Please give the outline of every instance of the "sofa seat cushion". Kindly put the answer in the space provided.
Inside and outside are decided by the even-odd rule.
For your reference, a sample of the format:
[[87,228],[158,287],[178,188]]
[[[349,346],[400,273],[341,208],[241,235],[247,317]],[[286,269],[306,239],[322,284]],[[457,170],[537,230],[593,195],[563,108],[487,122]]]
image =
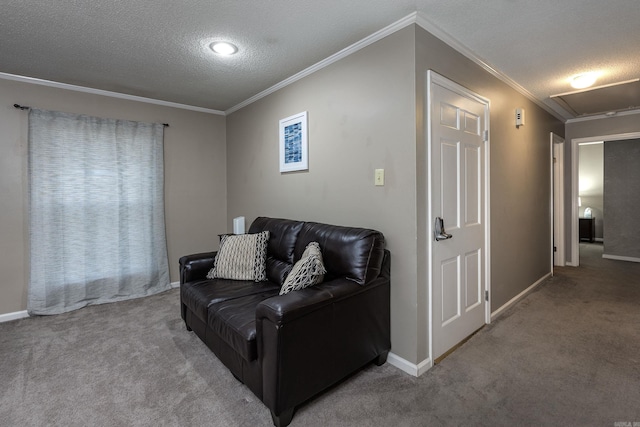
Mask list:
[[213,279],[209,280],[201,280],[189,282],[182,284],[180,288],[182,303],[197,316],[201,320],[206,323],[208,319],[208,310],[211,305],[232,299],[239,298],[248,295],[259,294],[271,289],[275,289],[279,291],[279,286],[266,282],[261,282],[257,283],[250,280],[244,281],[221,279]]
[[271,297],[278,295],[280,288],[274,285],[269,289],[265,288],[262,292],[255,294],[219,302],[209,305],[208,326],[212,332],[234,349],[241,357],[250,362],[257,358],[256,330],[256,308],[259,303]]

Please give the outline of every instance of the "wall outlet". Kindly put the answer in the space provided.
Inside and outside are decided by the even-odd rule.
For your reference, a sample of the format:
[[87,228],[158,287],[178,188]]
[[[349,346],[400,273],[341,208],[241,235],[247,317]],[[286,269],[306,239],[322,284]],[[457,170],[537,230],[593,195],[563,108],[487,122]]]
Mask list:
[[375,186],[384,186],[384,169],[375,169],[375,175],[374,182]]

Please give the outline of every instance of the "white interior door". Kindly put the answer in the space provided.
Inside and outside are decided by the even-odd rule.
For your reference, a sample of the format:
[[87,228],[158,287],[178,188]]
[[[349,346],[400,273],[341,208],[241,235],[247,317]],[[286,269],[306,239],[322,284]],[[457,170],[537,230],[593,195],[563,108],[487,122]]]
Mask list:
[[[488,141],[488,101],[430,71],[430,144],[431,190],[430,194],[432,302],[432,360],[435,360],[485,324],[487,304],[485,292],[487,288],[487,239],[488,227],[486,205],[487,187]],[[442,218],[445,231],[452,237],[448,238],[434,236],[436,218]]]
[[553,265],[558,266],[565,266],[565,256],[564,221],[565,217],[564,212],[564,139],[556,134],[551,133],[551,138],[553,161],[553,205],[553,237]]

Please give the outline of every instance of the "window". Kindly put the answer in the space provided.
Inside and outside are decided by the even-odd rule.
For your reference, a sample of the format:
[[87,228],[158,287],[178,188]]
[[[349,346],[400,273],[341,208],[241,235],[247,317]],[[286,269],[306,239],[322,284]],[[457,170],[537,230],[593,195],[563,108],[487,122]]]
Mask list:
[[85,306],[148,295],[170,288],[169,279],[164,218],[163,125],[100,118],[64,113],[32,109],[29,116],[30,274],[28,308],[29,314],[56,314]]

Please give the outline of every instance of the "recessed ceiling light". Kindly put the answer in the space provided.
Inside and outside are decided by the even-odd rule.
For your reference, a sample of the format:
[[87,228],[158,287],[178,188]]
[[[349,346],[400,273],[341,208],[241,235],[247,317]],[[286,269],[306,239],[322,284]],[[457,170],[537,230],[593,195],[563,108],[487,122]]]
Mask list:
[[238,48],[234,45],[230,43],[226,42],[214,42],[209,45],[211,50],[216,53],[222,55],[232,55],[238,52]]
[[578,89],[586,88],[592,86],[596,82],[598,74],[594,72],[588,72],[590,73],[585,73],[574,76],[570,78],[571,86]]

